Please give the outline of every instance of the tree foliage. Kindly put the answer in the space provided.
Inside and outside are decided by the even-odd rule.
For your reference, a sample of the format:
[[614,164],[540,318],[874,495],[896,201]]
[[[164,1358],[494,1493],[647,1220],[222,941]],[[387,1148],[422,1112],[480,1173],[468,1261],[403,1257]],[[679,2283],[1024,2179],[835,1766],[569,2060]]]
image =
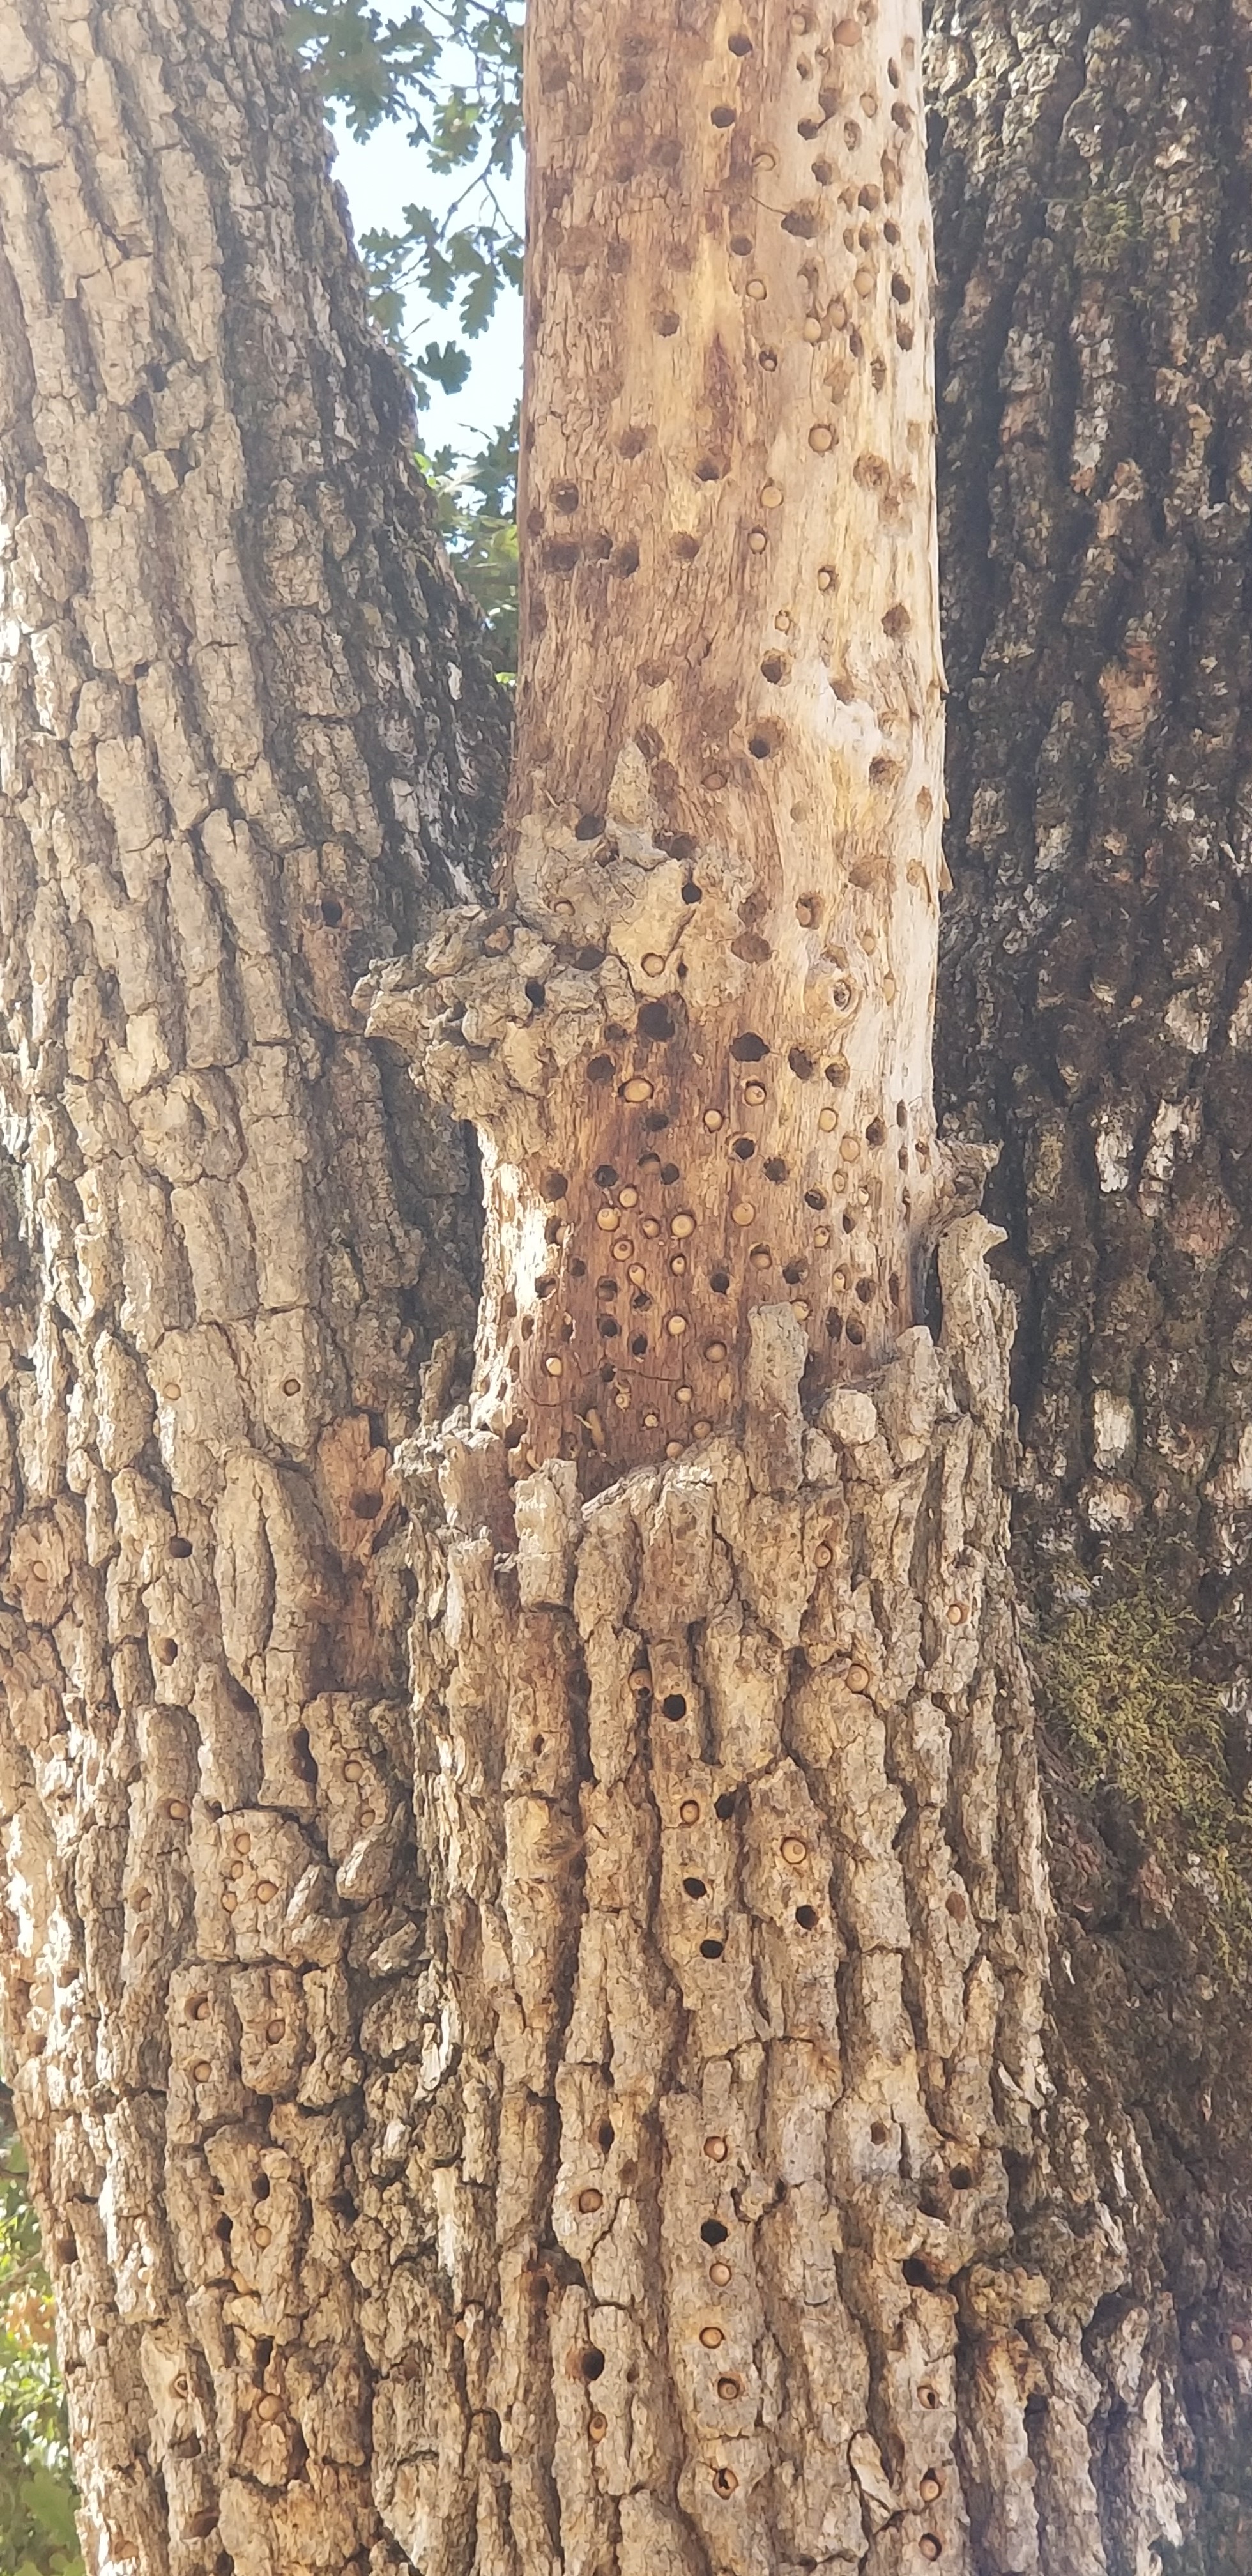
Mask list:
[[12,2126],[9,2096],[0,2090],[0,2576],[83,2576],[74,2525],[75,2495],[70,2471],[65,2404],[56,2359],[51,2287],[41,2257],[37,2224],[29,2198],[25,2154]]
[[[366,231],[359,240],[375,319],[407,360],[420,412],[433,385],[455,394],[469,377],[471,343],[484,333],[505,290],[521,291],[523,243],[503,192],[521,145],[521,11],[514,0],[430,0],[394,18],[355,0],[296,0],[289,30],[329,105],[340,112],[353,136],[363,140],[387,123],[404,126],[413,149],[419,183],[464,178],[449,202],[437,207],[425,191],[398,211],[396,229]],[[511,678],[516,666],[517,544],[514,522],[517,411],[468,457],[446,447],[420,459],[434,490],[440,532],[462,579],[483,613],[501,678]],[[452,336],[421,336],[442,315],[452,316]]]
[[[419,197],[398,211],[397,228],[364,233],[359,245],[369,275],[376,318],[389,335],[405,342],[419,392],[431,382],[452,393],[464,383],[471,363],[466,345],[483,334],[505,288],[521,289],[522,239],[502,193],[521,143],[521,16],[508,0],[429,0],[400,17],[387,17],[357,0],[297,0],[290,17],[291,32],[330,106],[338,107],[354,137],[366,138],[386,122],[405,126],[424,179],[463,178],[464,183],[442,209]],[[456,336],[414,345],[426,315],[453,314]],[[410,297],[419,305],[417,325],[405,321]]]

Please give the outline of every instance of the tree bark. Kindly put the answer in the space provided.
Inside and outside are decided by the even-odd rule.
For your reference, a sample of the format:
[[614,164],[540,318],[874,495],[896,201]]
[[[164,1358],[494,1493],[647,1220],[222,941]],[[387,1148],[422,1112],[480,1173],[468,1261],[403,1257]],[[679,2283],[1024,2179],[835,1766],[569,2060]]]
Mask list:
[[[429,2576],[785,2576],[813,2565],[985,2576],[1238,2576],[1250,2565],[1238,2443],[1250,2363],[1238,2068],[1201,1952],[1204,1901],[1153,1881],[1129,1821],[1056,1804],[1050,1892],[1031,1709],[1007,1571],[1009,1315],[978,1215],[943,1221],[978,1158],[935,1149],[929,1091],[939,740],[918,28],[901,14],[630,17],[544,0],[530,25],[536,269],[525,504],[530,659],[500,901],[477,909],[472,872],[498,769],[499,712],[407,467],[395,375],[365,332],[317,135],[262,7],[34,11],[1,31],[0,328],[16,359],[0,454],[11,497],[4,756],[9,1486],[0,1733],[7,2041],[55,2266],[91,2573]],[[946,178],[971,357],[970,510],[988,485],[996,337],[1031,277],[1072,103],[1115,73],[1109,40],[978,24]],[[488,1278],[473,1386],[441,1426],[470,1312],[465,1159],[352,1011],[353,978],[373,973],[374,1024],[485,1137]],[[957,600],[963,760],[989,702]],[[1004,897],[994,886],[976,945],[980,1046]],[[1117,672],[1100,697],[1119,761],[1135,729]],[[941,1329],[914,1322],[936,1232]],[[443,1328],[423,1407],[413,1370]]]
[[[928,61],[938,238],[941,532],[950,723],[951,872],[939,1019],[939,1094],[962,1128],[1002,1144],[987,1206],[1005,1225],[1021,1315],[1014,1374],[1025,1448],[1015,1554],[1018,1578],[1047,1622],[1138,1585],[1195,1613],[1195,1669],[1226,1701],[1232,1802],[1249,1780],[1247,1301],[1252,1232],[1249,1190],[1248,825],[1249,306],[1252,27],[1245,9],[1186,4],[1140,11],[935,9]],[[1176,2305],[1192,2553],[1167,2562],[1215,2576],[1252,2566],[1249,2401],[1252,2169],[1242,1973],[1231,1985],[1184,1832],[1152,1850],[1122,1800],[1080,1798],[1063,1744],[1047,1762],[1066,2036],[1099,2087],[1134,2108],[1140,2151],[1156,2205],[1154,2262]]]
[[722,33],[706,9],[645,11],[628,29],[576,0],[532,12],[526,81],[530,168],[527,384],[519,502],[524,536],[520,697],[499,909],[453,917],[413,994],[397,967],[373,1018],[418,1054],[433,1093],[480,1126],[487,1188],[487,1248],[474,1418],[506,1433],[521,1470],[555,1454],[615,1467],[679,1451],[735,1420],[754,1305],[786,1298],[806,1336],[811,1390],[882,1361],[919,1309],[919,1270],[943,1200],[929,1077],[943,790],[934,528],[930,242],[916,26],[898,0],[871,18],[766,9]]
[[397,2564],[371,2484],[371,2413],[388,2407],[386,2153],[398,2025],[419,1989],[424,1886],[412,1845],[407,1659],[410,1588],[390,1447],[420,1419],[416,1368],[433,1331],[472,1311],[474,1215],[463,1149],[363,1035],[348,998],[354,975],[468,891],[501,766],[502,712],[403,447],[407,396],[368,327],[318,120],[302,97],[269,8],[164,5],[5,10],[0,31],[0,297],[3,512],[4,1339],[0,1783],[5,1855],[4,2042],[47,2234],[91,2570],[284,2572]]
[[[916,238],[918,169],[889,177],[915,96],[909,22],[775,13],[685,51],[686,21],[625,32],[611,64],[590,11],[551,5],[530,14],[532,191],[523,692],[501,899],[376,981],[372,1025],[409,1050],[434,1094],[480,1123],[488,1182],[487,1278],[473,1390],[427,1463],[432,1516],[415,1666],[439,1767],[426,1812],[444,1968],[464,2051],[448,2075],[430,2204],[448,2212],[451,2265],[422,2316],[431,2377],[414,2404],[430,2462],[405,2539],[420,2564],[459,2570],[466,2532],[492,2570],[903,2568],[936,2561],[984,2576],[1142,2576],[1214,2530],[1196,2450],[1233,2417],[1246,2338],[1220,2261],[1197,2321],[1170,2207],[1179,2195],[1132,2083],[1120,2097],[1100,2050],[1127,2073],[1124,1976],[1071,2008],[1071,1924],[1054,1940],[1029,1705],[1006,1576],[1003,1506],[1013,1466],[997,1295],[982,1275],[983,1219],[940,1231],[941,1341],[908,1324],[945,1186],[909,1068],[928,1057],[933,886],[908,879],[931,814],[910,792],[869,825],[889,735],[895,690],[925,751],[936,745],[930,594],[914,554],[907,624],[888,530],[907,473],[914,547],[928,526],[928,424],[909,412],[919,341],[892,331],[895,231]],[[662,179],[638,193],[634,102],[659,75],[676,106],[651,112]],[[886,1249],[887,1291],[839,1249],[858,1224]],[[813,383],[833,404],[821,449],[831,521],[812,482]],[[811,1119],[806,1081],[827,1060],[839,1106]],[[910,272],[907,308],[926,354],[926,280]],[[866,139],[899,80],[891,144]],[[833,966],[853,1035],[828,1023]],[[862,1270],[869,1331],[847,1332]]]

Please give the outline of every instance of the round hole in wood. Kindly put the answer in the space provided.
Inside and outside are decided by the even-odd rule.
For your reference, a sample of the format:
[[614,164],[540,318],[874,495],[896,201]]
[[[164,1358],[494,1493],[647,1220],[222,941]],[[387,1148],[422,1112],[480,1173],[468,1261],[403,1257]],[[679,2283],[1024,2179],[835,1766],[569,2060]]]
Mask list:
[[669,1692],[661,1699],[662,1714],[673,1721],[681,1720],[687,1713],[687,1701],[685,1695],[680,1692]]
[[802,1930],[811,1930],[817,1927],[818,1917],[815,1907],[805,1904],[795,1908],[795,1921]]
[[720,1960],[724,1953],[725,1943],[721,1939],[710,1937],[702,1941],[699,1946],[701,1956],[705,1959],[711,1961]]
[[682,1882],[684,1893],[690,1898],[701,1898],[707,1894],[707,1885],[700,1877],[688,1876]]

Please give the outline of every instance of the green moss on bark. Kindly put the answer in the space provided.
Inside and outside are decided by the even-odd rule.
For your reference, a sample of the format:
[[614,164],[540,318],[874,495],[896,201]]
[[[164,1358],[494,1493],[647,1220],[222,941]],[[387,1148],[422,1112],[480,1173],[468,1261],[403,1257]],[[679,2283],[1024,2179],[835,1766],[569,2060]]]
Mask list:
[[1073,1612],[1041,1648],[1039,1661],[1046,1703],[1063,1730],[1083,1789],[1111,1786],[1133,1805],[1147,1839],[1210,1903],[1222,1953],[1232,1966],[1252,1951],[1252,1814],[1232,1786],[1225,1754],[1224,1716],[1220,1693],[1192,1670],[1191,1651],[1196,1622],[1145,1585],[1116,1598]]

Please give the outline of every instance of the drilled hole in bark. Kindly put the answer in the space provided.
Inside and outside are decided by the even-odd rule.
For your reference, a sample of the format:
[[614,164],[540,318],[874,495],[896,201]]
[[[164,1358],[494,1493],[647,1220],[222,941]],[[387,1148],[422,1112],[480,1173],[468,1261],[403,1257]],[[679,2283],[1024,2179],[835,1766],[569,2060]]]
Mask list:
[[176,1559],[187,1559],[193,1554],[192,1542],[183,1536],[175,1536],[169,1543],[169,1555]]
[[810,1905],[806,1904],[795,1909],[795,1921],[802,1930],[811,1930],[817,1927],[818,1916],[815,1908]]
[[666,311],[656,315],[654,327],[658,335],[666,337],[675,335],[679,328],[679,315],[672,311]]
[[611,2121],[605,2120],[599,2126],[597,2132],[597,2141],[602,2151],[606,2153],[611,2149],[615,2139],[615,2130]]
[[770,1050],[767,1042],[756,1033],[746,1032],[737,1036],[731,1042],[729,1051],[733,1059],[739,1062],[759,1062],[769,1055]]
[[607,1191],[617,1187],[619,1176],[617,1168],[608,1163],[596,1167],[593,1177],[597,1186]]
[[599,1317],[597,1324],[597,1329],[600,1336],[607,1340],[618,1336],[620,1329],[619,1325],[615,1318],[609,1317]]
[[908,2286],[934,2291],[939,2287],[929,2266],[920,2256],[912,2256],[904,2260],[901,2268],[903,2277]]
[[719,1795],[714,1804],[714,1813],[719,1820],[726,1821],[734,1816],[736,1805],[735,1793],[726,1792]]
[[826,1331],[829,1338],[836,1340],[841,1336],[843,1328],[842,1318],[837,1309],[832,1307],[827,1310],[826,1321]]
[[574,838],[580,842],[591,842],[601,837],[605,827],[605,817],[601,814],[588,812],[579,816],[574,828]]
[[788,1177],[788,1166],[781,1157],[770,1157],[765,1160],[763,1167],[766,1176],[771,1182],[780,1183]]
[[569,1186],[568,1176],[553,1167],[546,1171],[540,1184],[543,1197],[550,1202],[559,1201],[567,1195]]
[[710,113],[710,122],[715,128],[728,129],[736,123],[736,112],[732,107],[723,104],[712,109]]
[[520,1330],[523,1341],[528,1341],[533,1337],[534,1329],[534,1317],[527,1316],[522,1319]]
[[168,1667],[178,1658],[178,1644],[174,1639],[167,1637],[157,1641],[156,1649],[157,1657],[161,1664]]
[[725,2242],[730,2232],[724,2223],[716,2219],[709,2219],[702,2223],[699,2235],[706,2246],[715,2247]]
[[563,514],[569,514],[577,509],[579,502],[579,490],[577,485],[571,482],[561,482],[554,485],[552,496],[554,507]]
[[586,1069],[588,1081],[597,1085],[606,1084],[611,1081],[615,1069],[611,1058],[606,1055],[598,1055],[590,1059]]
[[745,1136],[739,1136],[732,1142],[732,1151],[739,1160],[746,1162],[754,1157],[756,1150],[756,1144],[752,1138]]
[[328,897],[322,899],[320,906],[321,918],[327,926],[338,926],[343,920],[343,905],[336,899]]
[[964,2192],[973,2188],[974,2178],[972,2171],[967,2165],[959,2164],[952,2167],[950,2171],[950,2181],[955,2190]]
[[771,757],[778,746],[778,737],[776,733],[762,730],[749,735],[747,747],[751,756],[760,761]]
[[730,1274],[721,1268],[710,1273],[710,1288],[718,1295],[727,1293],[730,1287]]
[[697,904],[703,900],[703,888],[693,880],[687,880],[681,890],[681,900],[689,906]]
[[629,1346],[632,1356],[640,1357],[646,1354],[648,1347],[647,1335],[637,1334],[631,1337]]
[[845,1326],[846,1337],[855,1348],[864,1344],[865,1338],[864,1326],[854,1317],[848,1319]]
[[612,557],[612,570],[620,577],[629,577],[638,570],[640,561],[639,546],[633,541],[628,541],[618,548]]
[[807,1264],[804,1260],[794,1260],[784,1265],[782,1276],[785,1282],[792,1286],[800,1284],[806,1274]]
[[663,1001],[645,1002],[638,1015],[637,1026],[639,1033],[647,1037],[662,1040],[673,1038],[675,1026],[672,1016]]
[[747,256],[753,247],[751,238],[743,234],[732,234],[729,238],[729,249],[735,256]]
[[752,40],[746,33],[737,32],[728,37],[728,49],[735,55],[742,58],[751,54],[753,50]]
[[815,1189],[804,1192],[805,1204],[810,1208],[817,1211],[825,1209],[827,1202],[826,1195],[820,1190]]
[[871,2123],[870,2132],[871,2141],[877,2145],[885,2144],[889,2136],[889,2131],[887,2125],[878,2119]]
[[855,1293],[860,1301],[867,1304],[872,1301],[874,1293],[874,1283],[872,1279],[866,1278],[859,1278],[855,1284]]
[[662,1697],[661,1708],[664,1716],[672,1720],[679,1720],[687,1714],[687,1700],[681,1692],[671,1692]]
[[602,2350],[590,2345],[583,2351],[580,2361],[580,2373],[585,2382],[593,2382],[601,2376],[605,2368],[605,2356]]
[[686,1877],[682,1882],[684,1893],[691,1898],[701,1898],[707,1894],[707,1887],[705,1882],[697,1877]]

